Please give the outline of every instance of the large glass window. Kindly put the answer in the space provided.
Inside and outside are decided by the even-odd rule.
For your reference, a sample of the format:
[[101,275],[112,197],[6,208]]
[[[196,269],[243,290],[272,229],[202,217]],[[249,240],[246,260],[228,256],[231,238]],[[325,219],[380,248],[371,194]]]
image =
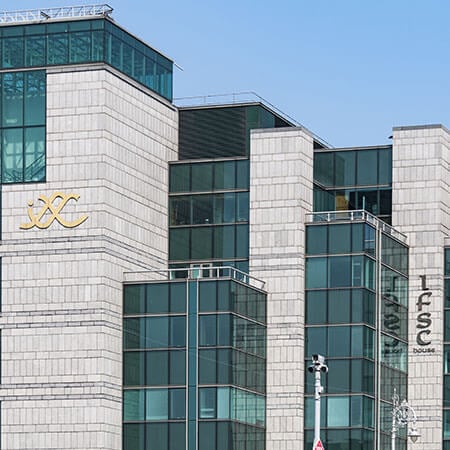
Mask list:
[[374,330],[365,326],[331,326],[329,327],[308,327],[306,331],[306,355],[320,354],[325,355],[330,358],[349,357],[364,357],[374,359]]
[[186,283],[182,282],[174,282],[169,284],[165,283],[157,283],[138,285],[133,285],[125,286],[124,291],[124,313],[133,315],[138,314],[152,314],[169,313],[182,313],[186,311]]
[[307,226],[306,231],[306,253],[309,255],[333,254],[366,253],[373,256],[375,249],[375,231],[373,227],[367,224],[361,223],[334,223],[329,225],[324,224],[312,225]]
[[124,320],[124,349],[150,349],[174,347],[185,347],[185,327],[186,321],[185,316],[159,316],[154,317],[128,318]]
[[247,224],[232,225],[220,226],[207,226],[187,228],[171,228],[169,232],[169,256],[171,261],[180,260],[202,260],[217,259],[215,260],[227,259],[248,258],[249,244],[249,231]]
[[350,397],[328,397],[328,408],[327,427],[348,427],[350,424]]
[[[235,190],[249,190],[249,161],[246,159],[218,161],[208,163],[199,162],[195,163],[174,163],[169,165],[170,185],[170,193],[193,192],[201,192]],[[201,179],[197,178],[204,177]]]
[[405,372],[407,371],[407,344],[391,336],[385,335],[383,332],[381,335],[381,361],[388,366],[395,369]]
[[382,233],[382,262],[387,265],[405,274],[409,273],[408,272],[408,248],[399,242],[392,238]]
[[334,324],[345,323],[365,323],[370,325],[374,325],[375,294],[365,289],[337,289],[339,290],[316,291],[311,291],[307,293],[307,306],[309,306],[309,296],[320,292],[328,298],[327,307],[328,305],[327,318],[326,323]]
[[203,195],[170,196],[169,203],[170,225],[173,226],[196,225],[217,224],[240,222],[248,222],[249,208],[249,197],[248,192],[232,192],[226,193]]
[[408,279],[397,272],[391,270],[384,266],[382,266],[381,277],[381,290],[382,294],[387,300],[395,302],[400,304],[407,308],[408,304]]
[[217,265],[231,265],[248,270],[249,232],[248,228],[249,214],[249,195],[248,160],[241,159],[231,160],[176,164],[170,165],[170,192],[184,194],[170,195],[169,200],[170,233],[169,238],[169,259],[178,263],[192,261]]
[[330,151],[317,150],[314,155],[314,181],[316,182],[314,196],[314,211],[324,211],[364,209],[382,218],[389,223],[392,207],[392,147],[387,147],[354,149],[356,150],[341,149]]
[[[358,395],[359,396],[331,396],[322,398],[321,415],[321,424],[325,428],[369,427],[374,428],[374,400],[370,397]],[[305,403],[305,429],[314,427],[314,397],[307,397]],[[348,445],[348,437],[343,443]],[[364,447],[364,450],[369,450],[369,447]],[[343,448],[350,450],[350,447]]]
[[0,139],[1,155],[1,183],[17,183],[41,181],[45,181],[45,91],[46,87],[44,71],[6,73],[0,74],[2,104],[1,105]]
[[185,419],[185,412],[186,408],[185,397],[185,389],[177,388],[170,389],[165,388],[161,389],[151,389],[129,390],[124,390],[124,421],[141,421],[180,420]]

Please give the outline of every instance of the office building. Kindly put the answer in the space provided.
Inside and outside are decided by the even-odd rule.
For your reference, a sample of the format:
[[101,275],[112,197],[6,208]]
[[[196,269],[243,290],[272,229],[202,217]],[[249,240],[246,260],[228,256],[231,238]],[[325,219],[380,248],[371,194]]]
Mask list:
[[[233,99],[211,104],[187,104],[172,101],[172,61],[112,21],[110,6],[99,5],[0,14],[1,154],[2,207],[1,236],[1,446],[6,449],[245,450],[286,450],[311,448],[313,423],[312,378],[307,369],[312,353],[325,355],[330,372],[323,377],[322,438],[327,450],[370,450],[390,448],[393,390],[414,407],[421,436],[412,449],[450,450],[449,291],[450,287],[449,190],[450,133],[443,125],[394,127],[391,145],[355,148],[334,148],[260,98]],[[396,449],[407,449],[406,429],[400,430]]]

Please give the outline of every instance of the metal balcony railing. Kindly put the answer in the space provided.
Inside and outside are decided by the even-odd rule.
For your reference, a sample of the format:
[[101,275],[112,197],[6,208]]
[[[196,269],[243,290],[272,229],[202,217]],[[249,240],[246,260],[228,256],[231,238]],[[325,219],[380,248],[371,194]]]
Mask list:
[[77,6],[57,7],[41,9],[10,11],[0,12],[0,24],[9,24],[25,22],[43,21],[53,19],[75,18],[89,16],[108,16],[112,13],[113,9],[112,7],[106,4],[100,4],[98,5],[85,5]]
[[188,279],[186,280],[205,279],[219,279],[224,278],[236,280],[255,288],[264,290],[265,282],[249,275],[248,274],[230,266],[207,266],[203,265],[200,267],[191,267],[172,269],[158,271],[124,272],[124,282],[128,284],[133,283],[143,283],[172,280],[170,281]]
[[326,148],[330,149],[334,147],[306,127],[290,116],[253,91],[244,92],[195,96],[174,98],[174,102],[176,106],[181,108],[186,107],[235,105],[253,103],[261,103],[280,117],[293,125],[307,130],[313,136],[315,140],[319,142]]
[[380,219],[365,210],[346,210],[342,211],[330,211],[310,213],[306,214],[306,223],[330,222],[343,221],[364,221],[370,223],[377,229],[381,229],[384,233],[392,236],[401,242],[406,243],[407,239],[406,235],[400,232]]

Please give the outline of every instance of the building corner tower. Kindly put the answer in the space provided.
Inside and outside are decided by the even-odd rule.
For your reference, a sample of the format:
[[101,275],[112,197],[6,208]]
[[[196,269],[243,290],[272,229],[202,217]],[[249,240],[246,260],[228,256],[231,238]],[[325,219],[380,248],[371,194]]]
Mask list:
[[171,103],[171,61],[127,33],[109,18],[109,12],[103,6],[44,10],[49,17],[43,22],[38,10],[11,16],[13,22],[0,26],[3,51],[1,61],[1,129],[2,235],[0,250],[2,266],[2,311],[0,319],[2,352],[1,447],[6,449],[119,449],[122,445],[122,288],[124,272],[165,268],[168,246],[167,230],[168,160],[176,158],[177,142],[177,112]]
[[450,399],[443,388],[444,374],[450,372],[445,362],[444,343],[448,338],[444,320],[444,276],[447,269],[444,265],[444,248],[449,236],[450,222],[450,191],[449,187],[450,139],[450,132],[441,125],[398,127],[393,129],[393,186],[392,221],[396,228],[407,235],[410,249],[409,260],[409,364],[408,401],[417,410],[421,437],[413,447],[421,450],[431,448],[442,449],[443,445],[443,405],[448,404]]
[[293,127],[275,130],[255,130],[251,132],[250,179],[250,238],[249,245],[250,275],[265,280],[268,293],[267,304],[267,450],[303,449],[303,391],[300,387],[304,380],[304,322],[305,226],[306,214],[313,211],[313,137],[306,129]]

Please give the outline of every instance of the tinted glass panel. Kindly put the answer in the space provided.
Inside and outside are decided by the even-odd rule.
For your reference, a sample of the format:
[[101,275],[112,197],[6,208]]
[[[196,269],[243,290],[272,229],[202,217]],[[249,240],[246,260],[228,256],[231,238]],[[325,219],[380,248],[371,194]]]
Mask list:
[[153,448],[159,450],[168,448],[168,423],[152,423],[150,424],[146,424],[146,449]]
[[216,163],[214,167],[214,189],[232,189],[235,187],[236,169],[236,161],[224,161],[226,162]]
[[213,163],[198,163],[192,165],[192,182],[191,187],[192,191],[211,191],[213,186],[212,182],[213,180]]
[[327,323],[327,295],[326,291],[307,291],[306,294],[306,320],[308,324],[323,324]]
[[247,160],[240,160],[236,162],[237,179],[236,177],[236,188],[239,189],[248,189],[249,187],[249,161]]
[[355,151],[342,151],[340,152],[336,152],[335,157],[335,167],[336,171],[335,176],[335,186],[350,186],[355,185],[356,165],[356,160]]
[[327,356],[332,357],[349,356],[350,340],[350,327],[337,326],[339,327],[329,327],[328,332],[328,351]]
[[172,260],[185,260],[190,259],[190,229],[179,228],[177,229],[169,229],[169,258]]
[[327,287],[327,258],[308,258],[306,261],[306,287],[310,289],[317,288],[323,288]]
[[147,285],[146,290],[146,312],[151,313],[165,313],[169,311],[169,291],[167,283],[163,283],[159,284],[151,284]]
[[[45,71],[33,71],[31,72],[3,73],[0,78],[2,86],[1,125],[1,135],[2,183],[17,183],[39,181],[44,181],[45,175]],[[29,127],[23,128],[24,125],[34,125]]]
[[361,150],[357,152],[357,185],[376,185],[378,180],[378,150]]
[[329,261],[329,276],[328,287],[347,287],[352,285],[351,280],[351,256],[343,256],[341,257],[330,257],[328,261]]
[[392,184],[392,148],[387,149],[380,149],[379,152],[379,181],[378,179],[379,184]]
[[311,255],[320,254],[325,254],[328,252],[327,243],[328,241],[327,236],[327,232],[328,226],[322,226],[310,226],[306,227],[306,250],[307,254]]
[[322,153],[318,152],[314,152],[314,180],[323,185],[324,186],[332,186],[334,183],[333,177],[334,171],[334,154],[329,152]]
[[328,306],[328,323],[349,323],[351,320],[350,316],[351,306],[351,290],[331,290],[327,292],[329,301]]
[[3,129],[2,150],[2,183],[15,183],[23,181],[23,129],[14,129]]
[[24,83],[24,74],[20,72],[15,73],[7,73],[3,75],[2,80],[2,127],[15,127],[23,125]]
[[443,421],[443,433],[444,439],[450,439],[450,410],[444,410],[443,413],[444,414]]
[[187,164],[174,164],[169,166],[170,182],[170,192],[190,192],[190,187],[191,165]]
[[[328,406],[327,427],[343,427],[350,426],[350,397],[330,397],[327,400]],[[338,441],[342,441],[339,438]]]
[[351,253],[351,234],[352,224],[335,225],[333,224],[328,226],[329,252],[330,254],[345,253]]

